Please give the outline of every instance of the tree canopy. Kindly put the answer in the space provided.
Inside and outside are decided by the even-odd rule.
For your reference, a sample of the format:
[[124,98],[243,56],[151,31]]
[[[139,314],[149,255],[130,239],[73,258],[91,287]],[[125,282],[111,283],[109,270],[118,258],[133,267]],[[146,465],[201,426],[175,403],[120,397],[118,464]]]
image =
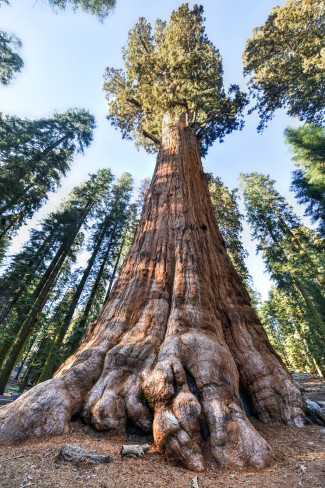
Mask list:
[[48,0],[50,5],[57,8],[61,9],[65,9],[67,6],[71,6],[75,9],[80,8],[86,12],[97,16],[102,20],[107,16],[114,7],[116,3],[116,0]]
[[[76,9],[80,8],[86,12],[99,17],[101,20],[105,18],[115,6],[117,0],[48,0],[49,5],[54,8],[57,8],[63,10],[67,7],[70,6]],[[9,0],[0,0],[0,6],[1,8],[1,3],[6,4],[10,4]]]
[[21,57],[18,52],[22,45],[20,40],[14,35],[0,30],[0,83],[4,85],[8,85],[12,80],[15,74],[21,71],[24,63]]
[[74,155],[90,145],[95,124],[94,117],[86,111],[81,109],[73,109],[61,114],[56,114],[52,117],[35,120],[23,119],[12,116],[0,116],[0,255],[2,240],[12,236],[20,226],[38,210],[48,198],[48,193],[56,189],[61,179],[69,169]]
[[222,140],[225,134],[242,127],[243,123],[241,113],[247,102],[246,96],[240,91],[238,85],[231,85],[227,93],[224,88],[222,62],[219,52],[208,39],[205,33],[203,13],[203,7],[195,5],[191,10],[188,4],[184,4],[175,11],[174,10],[168,23],[158,19],[154,28],[144,18],[140,18],[134,27],[130,30],[127,45],[123,50],[124,69],[106,68],[104,88],[109,102],[109,119],[114,127],[120,129],[124,138],[133,139],[137,146],[142,146],[149,152],[156,151],[159,144],[164,116],[168,114],[170,121],[176,120],[182,113],[186,113],[188,125],[195,129],[200,145],[202,155],[206,154],[209,147],[217,139]]
[[288,0],[283,7],[276,6],[272,10],[265,24],[255,28],[252,37],[247,40],[243,55],[244,73],[250,76],[249,83],[250,92],[256,101],[255,109],[257,109],[261,119],[259,129],[262,129],[273,116],[275,110],[279,108],[285,108],[290,116],[295,116],[306,122],[322,125],[325,119],[325,99],[324,95],[325,75],[325,49],[324,45],[325,31],[325,4],[323,0]]

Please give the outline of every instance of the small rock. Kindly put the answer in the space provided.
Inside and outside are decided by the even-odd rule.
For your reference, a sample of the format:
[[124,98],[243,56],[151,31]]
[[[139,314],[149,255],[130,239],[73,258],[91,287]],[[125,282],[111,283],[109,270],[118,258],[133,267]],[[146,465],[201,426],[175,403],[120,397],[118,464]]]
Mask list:
[[196,477],[192,479],[192,488],[199,488],[199,483],[198,485],[199,478],[197,475]]
[[300,469],[304,474],[307,470],[306,466],[302,464],[300,467]]
[[145,444],[143,445],[123,445],[121,451],[121,456],[127,456],[136,458],[140,458],[144,457],[144,455],[145,451],[149,450],[150,446],[149,444]]
[[321,429],[320,428],[319,433],[324,434],[325,434],[325,429]]
[[107,455],[100,455],[94,454],[90,452],[85,448],[78,444],[65,444],[61,449],[58,457],[65,461],[70,462],[83,463],[81,462],[90,463],[107,463],[112,461],[112,457]]
[[314,423],[321,425],[325,425],[325,417],[323,413],[322,409],[318,403],[310,400],[306,399],[305,407],[307,418]]

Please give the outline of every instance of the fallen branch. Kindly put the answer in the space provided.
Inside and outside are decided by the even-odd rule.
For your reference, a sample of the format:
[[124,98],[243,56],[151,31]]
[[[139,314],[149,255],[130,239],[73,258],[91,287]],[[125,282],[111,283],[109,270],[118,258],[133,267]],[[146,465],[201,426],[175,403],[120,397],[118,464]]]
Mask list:
[[7,461],[20,458],[29,456],[29,454],[22,454],[8,458],[2,459],[0,459],[0,463],[1,462]]

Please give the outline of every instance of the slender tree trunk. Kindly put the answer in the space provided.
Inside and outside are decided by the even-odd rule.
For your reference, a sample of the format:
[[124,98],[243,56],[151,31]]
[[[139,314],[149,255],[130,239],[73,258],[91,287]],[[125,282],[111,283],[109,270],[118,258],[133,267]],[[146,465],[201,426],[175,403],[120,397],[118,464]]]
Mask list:
[[103,257],[100,268],[99,268],[94,285],[92,286],[91,293],[88,299],[81,319],[79,323],[80,328],[83,330],[85,327],[91,311],[97,292],[104,273],[108,258],[111,248],[109,245]]
[[[102,259],[101,265],[98,271],[95,281],[93,285],[80,321],[78,323],[78,329],[80,329],[80,334],[76,337],[74,339],[73,343],[71,343],[69,349],[72,354],[78,345],[87,326],[87,322],[95,300],[97,292],[105,270],[107,264],[107,260],[112,247],[112,242],[110,241],[105,253]],[[53,354],[51,363],[48,363],[48,366],[46,370],[42,375],[39,380],[40,382],[48,379],[49,375],[52,375],[57,368],[59,364]],[[62,347],[67,329],[65,330],[61,330],[57,338],[57,345]],[[114,269],[116,270],[116,266]]]
[[35,340],[31,340],[23,354],[21,358],[21,363],[19,368],[15,377],[15,380],[19,381],[19,377],[24,367],[24,366],[28,360],[34,346],[35,343],[36,337]]
[[34,365],[32,360],[29,365],[28,365],[24,374],[19,385],[19,392],[22,393],[23,393],[28,383],[30,376],[31,373],[33,369]]
[[[68,330],[71,321],[81,295],[94,263],[102,244],[104,238],[107,232],[108,220],[102,230],[98,238],[96,245],[84,271],[83,275],[79,283],[73,296],[71,304],[62,324],[60,324],[47,358],[39,378],[38,382],[44,381],[51,377],[58,365],[56,357],[56,353],[60,347]],[[111,230],[113,235],[116,226]],[[111,244],[112,238],[111,236],[110,242]]]
[[120,263],[122,251],[125,243],[125,236],[124,236],[121,243],[115,263],[113,271],[110,278],[108,287],[107,292],[105,298],[105,302],[107,301],[112,289],[114,283],[116,278],[118,268]]
[[[26,272],[19,277],[19,284],[16,290],[10,290],[10,296],[8,300],[4,305],[1,311],[0,316],[0,324],[3,323],[6,318],[19,300],[23,292],[29,285],[29,281],[31,277],[30,271],[31,269],[33,274],[36,273],[40,266],[46,259],[46,252],[50,246],[54,244],[55,240],[55,236],[50,234],[43,242],[40,246],[36,251],[32,258],[26,263]],[[3,293],[9,292],[7,290],[3,290]],[[19,331],[19,324],[17,329]]]
[[47,297],[57,278],[68,252],[62,253],[58,261],[49,278],[46,282],[41,290],[31,311],[23,323],[18,335],[10,350],[1,370],[0,377],[0,394],[3,392],[10,376],[11,372],[15,365],[30,335],[34,329],[39,314],[42,310],[46,302]]
[[91,201],[85,208],[74,230],[69,237],[68,241],[63,242],[33,293],[34,303],[31,309],[21,327],[17,338],[13,344],[7,357],[2,367],[0,375],[0,395],[4,390],[12,370],[24,346],[36,323],[38,315],[44,306],[49,292],[53,286],[57,277],[73,243],[91,207]]
[[[46,359],[46,351],[48,348],[50,344],[51,347],[51,342],[48,337],[45,336],[45,334],[42,334],[40,342],[37,348],[33,352],[31,361],[34,373],[33,375],[33,379],[37,382],[37,380],[40,375],[42,368],[43,365]],[[29,373],[29,377],[28,379],[32,376]]]
[[[294,385],[286,368],[271,346],[263,329],[250,305],[249,296],[228,257],[214,217],[206,181],[203,175],[196,137],[190,127],[168,126],[164,132],[155,171],[136,236],[109,298],[97,322],[92,324],[79,350],[61,366],[52,380],[38,385],[11,405],[0,410],[0,435],[2,442],[12,442],[35,436],[59,434],[68,430],[71,416],[78,412],[98,430],[124,431],[127,419],[146,432],[153,431],[156,447],[165,453],[168,459],[196,471],[204,470],[203,448],[206,443],[215,459],[220,465],[261,467],[269,465],[273,460],[271,448],[250,423],[242,408],[239,393],[239,382],[248,392],[255,413],[263,421],[281,422],[290,425],[304,425],[304,408],[301,394]],[[208,439],[199,429],[204,424]]]

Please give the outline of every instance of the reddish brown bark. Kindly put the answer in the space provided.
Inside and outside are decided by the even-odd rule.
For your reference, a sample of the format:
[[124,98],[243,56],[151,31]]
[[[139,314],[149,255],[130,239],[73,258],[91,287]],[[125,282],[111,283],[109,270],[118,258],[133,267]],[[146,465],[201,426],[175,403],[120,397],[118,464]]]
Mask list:
[[153,431],[156,446],[171,460],[197,471],[204,470],[203,444],[207,442],[214,458],[222,465],[264,467],[272,462],[272,452],[269,446],[253,427],[242,408],[239,393],[239,381],[245,390],[256,414],[263,421],[282,422],[288,425],[302,425],[304,421],[303,401],[283,363],[270,346],[265,333],[250,305],[249,296],[228,257],[215,220],[194,134],[189,127],[168,126],[164,133],[156,167],[141,220],[130,252],[124,263],[118,280],[101,314],[78,351],[65,362],[51,380],[37,386],[10,406],[0,409],[0,436],[4,442],[11,442],[34,436],[58,434],[68,429],[71,416],[78,412],[98,430],[124,431],[127,419],[146,432]]

